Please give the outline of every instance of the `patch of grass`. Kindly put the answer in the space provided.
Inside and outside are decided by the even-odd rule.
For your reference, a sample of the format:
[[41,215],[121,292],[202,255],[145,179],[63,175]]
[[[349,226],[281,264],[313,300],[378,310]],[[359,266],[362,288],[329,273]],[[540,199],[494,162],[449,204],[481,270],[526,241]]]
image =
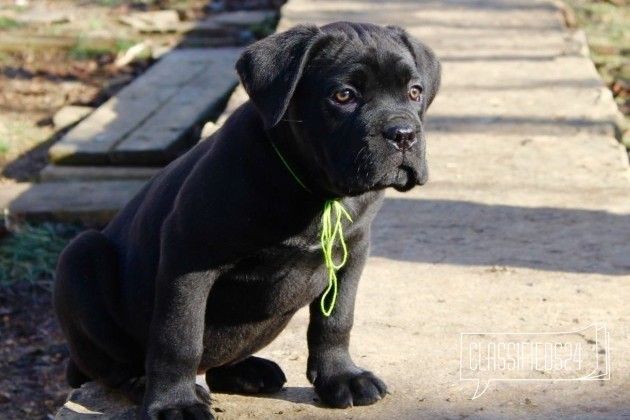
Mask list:
[[125,51],[137,44],[139,42],[132,40],[124,40],[120,39],[116,41],[115,46],[115,51],[116,53],[120,52]]
[[79,43],[68,51],[68,58],[76,60],[87,60],[97,58],[105,54],[112,53],[112,49],[105,47],[101,47],[87,46],[81,43]]
[[2,138],[0,138],[0,157],[5,154],[9,151],[9,146],[7,142]]
[[8,54],[4,52],[0,51],[0,64],[5,64],[11,61],[11,56]]
[[621,112],[626,115],[620,131],[625,131],[623,142],[626,146],[630,145],[630,47],[630,24],[630,5],[625,2],[594,0],[564,0],[574,10],[578,25],[585,31],[592,58],[603,80],[610,87]]
[[18,28],[24,26],[24,24],[8,17],[0,17],[0,30],[6,30]]
[[[43,142],[52,135],[52,130],[50,126],[38,126],[27,120],[28,118],[27,113],[9,112],[0,111],[0,147],[1,151],[0,155],[4,161],[9,161],[17,158]],[[2,216],[0,213],[0,220]]]
[[124,1],[122,0],[99,0],[99,2],[98,2],[101,6],[108,7],[117,7],[123,4]]
[[596,50],[602,55],[617,56],[626,59],[630,59],[630,50],[627,45],[630,45],[630,29],[628,31],[630,19],[630,6],[626,5],[620,6],[606,2],[590,0],[566,0],[569,5],[574,9],[579,25],[586,32],[590,48]]
[[[98,0],[98,5],[105,7],[117,7],[122,5],[127,1],[123,0]],[[142,4],[149,6],[156,4],[160,4],[162,2],[159,0],[140,0],[132,3]],[[168,2],[168,7],[172,8],[174,6]]]
[[[180,0],[178,1],[174,1],[169,3],[168,6],[169,8],[177,10],[190,10],[194,7],[189,0]],[[157,1],[153,1],[154,4]]]
[[84,60],[95,59],[107,54],[116,54],[122,51],[124,51],[136,44],[136,41],[123,39],[119,39],[109,45],[90,45],[89,43],[80,41],[68,51],[68,58],[76,60]]
[[[16,226],[11,226],[7,235],[0,239],[0,287],[7,288],[23,282],[33,286],[39,286],[50,289],[53,279],[56,261],[61,251],[69,241],[73,237],[82,229],[77,226],[48,223],[31,224],[23,223]],[[0,222],[4,223],[1,218]]]
[[88,32],[91,32],[107,30],[108,25],[108,21],[101,16],[87,16],[85,23]]

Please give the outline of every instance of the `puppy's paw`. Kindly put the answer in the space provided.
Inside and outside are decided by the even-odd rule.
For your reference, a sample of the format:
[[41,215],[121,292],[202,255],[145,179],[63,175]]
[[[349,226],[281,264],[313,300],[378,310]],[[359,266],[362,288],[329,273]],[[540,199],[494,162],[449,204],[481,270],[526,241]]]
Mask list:
[[[126,396],[129,400],[137,405],[142,405],[146,386],[146,377],[135,377],[121,382],[118,386],[118,390]],[[199,385],[195,384],[195,393],[198,399],[209,406],[211,405],[211,398],[206,389]]]
[[210,395],[206,389],[202,386],[197,384],[195,384],[195,392],[198,399],[209,406],[211,406],[211,399]]
[[353,406],[361,406],[373,404],[384,397],[387,392],[387,388],[384,382],[370,372],[366,371],[357,372],[335,375],[328,377],[317,377],[314,382],[314,386],[317,393],[325,404],[337,408],[345,408]]
[[172,419],[185,420],[213,420],[215,419],[210,410],[210,406],[197,402],[196,403],[162,407],[157,408],[155,407],[143,408],[140,418],[144,420],[168,420]]
[[214,392],[250,394],[263,393],[274,393],[280,390],[286,382],[286,378],[280,367],[274,362],[261,358],[252,356],[236,364],[215,368],[208,370],[206,374],[206,381],[210,389]]

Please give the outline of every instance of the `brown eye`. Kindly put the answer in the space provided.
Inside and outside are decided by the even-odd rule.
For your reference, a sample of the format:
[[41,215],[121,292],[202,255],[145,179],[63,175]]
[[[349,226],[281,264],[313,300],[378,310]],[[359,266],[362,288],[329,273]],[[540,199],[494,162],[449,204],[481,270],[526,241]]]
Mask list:
[[412,86],[414,87],[411,87],[408,93],[409,98],[414,101],[419,101],[421,96],[422,91],[421,87],[417,86]]
[[345,104],[351,102],[355,97],[355,95],[353,91],[349,89],[345,89],[335,92],[334,96],[334,100],[338,103],[341,104]]

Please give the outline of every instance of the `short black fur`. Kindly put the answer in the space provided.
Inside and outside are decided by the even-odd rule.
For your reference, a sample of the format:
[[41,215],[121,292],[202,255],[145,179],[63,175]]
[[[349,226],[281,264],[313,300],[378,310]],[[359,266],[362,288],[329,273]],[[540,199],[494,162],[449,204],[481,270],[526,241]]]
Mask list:
[[[252,356],[280,333],[298,309],[310,304],[307,375],[323,401],[333,407],[373,404],[386,394],[386,386],[377,376],[354,365],[348,351],[357,285],[369,251],[370,226],[388,186],[403,191],[426,182],[424,116],[439,87],[440,65],[433,52],[399,28],[340,22],[323,27],[303,26],[266,38],[247,49],[236,66],[250,100],[233,113],[222,129],[159,172],[103,231],[86,231],[69,244],[59,259],[54,294],[55,310],[69,344],[71,358],[67,373],[72,387],[92,379],[121,390],[141,405],[140,418],[211,418],[208,395],[195,384],[195,374],[205,373],[210,390],[247,393],[276,392],[287,380],[277,364]],[[340,199],[354,220],[344,228],[350,259],[338,273],[339,297],[330,318],[322,315],[318,302],[328,282],[319,239],[321,212],[326,199]],[[274,145],[309,191],[300,186],[276,153]],[[423,92],[419,99],[410,94],[412,88]],[[341,256],[338,246],[334,251],[336,260]]]

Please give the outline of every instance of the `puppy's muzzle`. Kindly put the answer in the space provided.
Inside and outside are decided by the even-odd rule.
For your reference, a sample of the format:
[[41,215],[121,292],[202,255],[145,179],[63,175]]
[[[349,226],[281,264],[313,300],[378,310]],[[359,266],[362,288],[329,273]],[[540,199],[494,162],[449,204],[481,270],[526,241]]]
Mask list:
[[384,138],[398,150],[404,152],[412,147],[417,141],[415,127],[409,124],[401,124],[387,127],[383,132]]

